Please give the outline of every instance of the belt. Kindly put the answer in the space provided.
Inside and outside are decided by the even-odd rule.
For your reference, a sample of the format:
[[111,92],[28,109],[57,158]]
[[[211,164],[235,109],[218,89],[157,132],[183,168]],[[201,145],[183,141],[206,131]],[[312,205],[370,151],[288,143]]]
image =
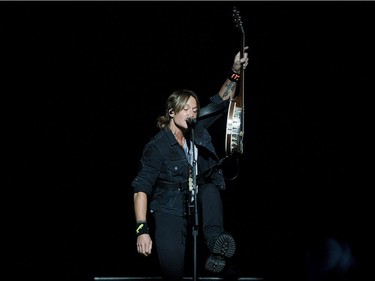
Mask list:
[[171,191],[175,190],[179,190],[183,191],[188,190],[188,181],[186,180],[187,181],[173,183],[171,182],[161,181],[157,181],[156,183],[156,187],[167,190],[171,190]]

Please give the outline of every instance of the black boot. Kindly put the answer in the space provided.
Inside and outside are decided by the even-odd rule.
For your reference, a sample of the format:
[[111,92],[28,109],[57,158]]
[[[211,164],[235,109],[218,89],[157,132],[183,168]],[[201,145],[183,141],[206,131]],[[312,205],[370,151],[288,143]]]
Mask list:
[[226,264],[226,259],[233,257],[236,249],[236,245],[234,240],[232,236],[228,233],[224,233],[219,235],[215,241],[212,247],[211,254],[207,260],[205,266],[206,270],[217,273],[222,272]]

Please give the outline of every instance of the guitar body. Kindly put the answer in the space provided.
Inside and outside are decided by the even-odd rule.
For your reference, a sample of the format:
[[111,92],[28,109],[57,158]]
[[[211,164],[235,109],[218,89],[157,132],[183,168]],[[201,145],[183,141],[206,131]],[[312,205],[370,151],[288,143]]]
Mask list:
[[244,133],[242,127],[243,123],[242,121],[244,113],[242,103],[242,96],[238,96],[230,101],[227,118],[226,136],[225,141],[225,147],[227,155],[238,154],[243,154],[243,137]]
[[[242,154],[243,152],[244,123],[244,79],[245,75],[244,71],[244,67],[242,65],[240,73],[240,77],[239,94],[230,101],[227,118],[227,122],[225,142],[225,150],[228,157],[235,154]],[[244,54],[245,48],[245,35],[241,20],[239,15],[239,11],[234,7],[233,14],[237,27],[239,27],[241,32],[241,50],[240,48],[241,58],[242,58]]]

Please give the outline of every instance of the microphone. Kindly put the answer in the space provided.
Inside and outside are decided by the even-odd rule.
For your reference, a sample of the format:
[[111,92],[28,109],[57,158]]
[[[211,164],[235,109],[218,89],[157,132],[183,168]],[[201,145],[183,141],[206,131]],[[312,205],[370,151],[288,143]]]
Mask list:
[[197,119],[195,118],[190,117],[186,119],[187,124],[191,126],[195,125],[197,123]]

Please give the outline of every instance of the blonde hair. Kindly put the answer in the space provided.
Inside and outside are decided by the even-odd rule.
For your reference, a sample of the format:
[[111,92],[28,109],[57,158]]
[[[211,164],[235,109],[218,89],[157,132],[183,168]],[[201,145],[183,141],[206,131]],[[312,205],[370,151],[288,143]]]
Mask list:
[[184,108],[190,97],[194,97],[197,103],[198,114],[199,112],[200,106],[198,97],[197,96],[193,91],[185,89],[181,89],[183,90],[177,90],[172,93],[168,98],[166,102],[165,110],[165,114],[157,118],[157,127],[161,129],[165,128],[170,122],[171,118],[170,113],[171,110],[177,113],[184,109]]

